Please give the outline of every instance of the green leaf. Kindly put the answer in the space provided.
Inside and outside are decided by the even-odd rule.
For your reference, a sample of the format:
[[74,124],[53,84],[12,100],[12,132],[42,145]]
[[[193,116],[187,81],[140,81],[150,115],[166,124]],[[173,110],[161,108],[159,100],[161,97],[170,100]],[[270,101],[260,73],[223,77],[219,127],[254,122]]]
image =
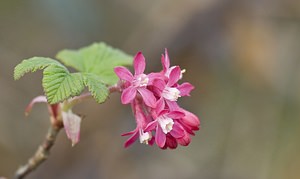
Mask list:
[[102,103],[108,98],[109,92],[107,85],[111,85],[116,83],[118,79],[113,70],[117,66],[131,65],[134,58],[119,50],[106,45],[105,43],[96,43],[78,50],[64,50],[58,53],[57,57],[66,65],[70,66],[81,72],[79,73],[70,73],[67,68],[57,61],[50,58],[40,57],[34,57],[29,59],[23,60],[20,64],[15,67],[14,73],[14,77],[16,80],[22,77],[26,73],[44,69],[42,84],[49,103],[54,104],[80,94],[86,85],[87,86],[92,95],[98,103]]
[[84,82],[85,86],[87,86],[92,95],[98,103],[103,103],[107,98],[109,94],[109,91],[105,84],[101,81],[100,82],[100,78],[97,76],[96,75],[87,73],[88,74],[84,74]]
[[69,73],[69,71],[63,66],[51,65],[44,70],[42,83],[47,97],[48,102],[51,104],[57,103],[61,101],[80,94],[84,88],[83,79],[83,78],[82,74],[78,73]]
[[78,50],[63,50],[58,53],[56,57],[66,65],[72,67],[81,72],[91,73],[96,75],[100,77],[102,81],[106,84],[111,85],[115,84],[118,80],[118,79],[113,70],[115,66],[119,66],[132,65],[133,57],[117,49],[112,48],[104,43],[95,43],[87,47],[82,48]]
[[35,71],[43,69],[51,65],[57,65],[62,66],[59,62],[50,58],[40,57],[31,57],[33,58],[23,60],[22,62],[15,67],[14,72],[14,79],[17,80],[21,78],[25,73],[31,72],[35,72]]

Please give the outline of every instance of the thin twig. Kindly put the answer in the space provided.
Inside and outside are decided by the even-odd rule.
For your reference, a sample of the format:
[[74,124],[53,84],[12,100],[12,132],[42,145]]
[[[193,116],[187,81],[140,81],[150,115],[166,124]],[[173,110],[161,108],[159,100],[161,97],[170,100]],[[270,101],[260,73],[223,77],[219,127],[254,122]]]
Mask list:
[[[85,100],[92,97],[92,95],[89,91],[88,93],[81,94],[80,96],[77,96],[73,98],[73,99],[68,102],[68,106],[67,104],[66,107],[72,107],[79,103],[80,103]],[[108,86],[109,94],[116,92],[120,92],[120,90],[121,90],[119,86],[115,85],[113,85],[109,87]]]
[[62,127],[63,126],[57,126],[51,125],[49,129],[45,139],[41,145],[38,148],[35,154],[30,158],[26,164],[22,166],[16,171],[15,175],[15,179],[22,179],[28,174],[34,170],[42,163],[48,158],[50,151],[51,147],[53,146],[59,132]]
[[[61,120],[57,120],[56,118],[50,118],[56,120],[50,120],[52,123],[49,128],[45,139],[41,145],[38,148],[35,154],[29,159],[27,163],[19,168],[15,173],[15,179],[22,179],[34,170],[47,159],[50,153],[50,149],[51,149],[61,128],[63,128],[63,125]],[[81,102],[86,99],[90,98],[91,97],[91,93],[86,93],[79,96],[75,97],[65,105],[69,106],[73,106]],[[113,85],[108,88],[110,93],[116,92],[120,92],[120,87],[117,85]]]

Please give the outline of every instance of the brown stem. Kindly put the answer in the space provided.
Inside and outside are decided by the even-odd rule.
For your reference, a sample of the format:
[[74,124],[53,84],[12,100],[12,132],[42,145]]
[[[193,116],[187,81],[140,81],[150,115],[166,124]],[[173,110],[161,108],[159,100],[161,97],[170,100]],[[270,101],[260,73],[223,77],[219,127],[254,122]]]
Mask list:
[[[86,99],[91,98],[92,96],[90,92],[86,93],[85,93],[79,96],[74,97],[72,100],[67,103],[68,104],[64,106],[67,108],[70,108],[74,106],[79,103],[80,103]],[[120,92],[121,90],[119,86],[115,85],[109,87],[108,88],[110,94],[116,92]]]
[[[15,179],[22,179],[27,175],[33,171],[42,163],[47,159],[50,153],[50,149],[51,149],[61,128],[63,128],[63,126],[62,121],[55,118],[55,120],[51,120],[52,122],[45,139],[41,145],[38,148],[35,154],[29,159],[27,163],[19,168],[15,173]],[[76,97],[65,106],[67,107],[71,107],[81,102],[86,99],[91,97],[91,93],[86,93]],[[114,85],[109,87],[109,93],[117,92],[121,91],[118,85]]]
[[53,146],[57,136],[62,126],[55,126],[51,125],[49,129],[45,139],[41,145],[38,148],[35,154],[30,158],[26,164],[22,166],[16,171],[15,175],[15,179],[22,179],[28,174],[33,171],[42,163],[48,158],[50,151],[51,147]]

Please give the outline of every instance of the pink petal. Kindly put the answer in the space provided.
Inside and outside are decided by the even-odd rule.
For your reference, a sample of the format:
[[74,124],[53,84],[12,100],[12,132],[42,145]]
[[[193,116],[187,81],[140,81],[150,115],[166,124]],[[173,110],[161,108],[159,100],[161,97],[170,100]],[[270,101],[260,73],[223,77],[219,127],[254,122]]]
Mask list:
[[132,113],[135,114],[136,112],[136,106],[135,108],[136,104],[136,101],[134,100],[129,104],[131,105]]
[[129,103],[135,98],[137,90],[135,90],[137,89],[133,87],[129,87],[125,89],[124,89],[121,96],[121,100],[122,104],[127,104]]
[[153,145],[155,141],[155,137],[153,137],[149,140],[151,141],[148,141],[148,143],[151,147]]
[[138,52],[134,58],[134,65],[135,75],[138,75],[143,73],[145,69],[146,64],[145,59],[142,53],[140,52]]
[[135,117],[137,125],[140,128],[144,128],[147,122],[146,123],[147,119],[142,108],[144,107],[139,103],[136,103],[135,106],[136,110],[135,108],[136,113],[135,111]]
[[165,115],[165,114],[169,112],[167,109],[165,109],[161,111],[158,115],[159,116]]
[[148,123],[145,129],[143,130],[146,132],[148,132],[154,130],[157,125],[157,121],[153,121],[149,123]]
[[159,89],[160,93],[161,92],[165,89],[166,85],[165,81],[161,79],[155,79],[153,82],[153,86],[158,89]]
[[173,119],[179,119],[185,116],[186,115],[182,112],[178,111],[171,111],[171,112],[167,114],[167,116]]
[[182,111],[185,115],[186,116],[182,117],[182,122],[192,127],[193,130],[195,130],[199,129],[200,123],[200,121],[198,117],[194,114],[190,112],[183,109],[181,109]]
[[117,67],[115,67],[114,70],[116,74],[120,79],[125,80],[131,82],[133,78],[133,76],[130,71],[126,68],[121,66]]
[[165,48],[165,55],[162,55],[161,60],[164,72],[165,70],[165,73],[170,66],[170,62],[168,54],[167,48]]
[[182,138],[185,134],[185,132],[181,125],[177,122],[175,122],[175,124],[173,126],[172,131],[171,129],[170,133],[174,138]]
[[136,89],[138,90],[142,97],[146,105],[152,108],[155,108],[156,106],[156,99],[152,92],[145,88],[140,88]]
[[131,135],[136,132],[136,128],[135,130],[121,134],[121,136],[124,136]]
[[138,138],[139,136],[138,130],[136,130],[134,134],[124,143],[124,147],[126,148],[133,144]]
[[26,116],[30,114],[28,113],[30,113],[32,108],[35,103],[47,103],[47,101],[46,96],[38,96],[34,98],[29,104],[26,108],[25,110],[25,114]]
[[158,79],[163,80],[167,79],[166,78],[162,73],[151,73],[147,75],[149,79],[148,85],[152,85],[154,81]]
[[167,146],[171,149],[176,149],[178,144],[177,143],[176,139],[174,137],[167,135],[166,143],[166,147]]
[[64,126],[67,136],[72,142],[72,146],[73,146],[79,142],[80,130],[81,118],[70,111],[66,112],[62,111],[62,117]]
[[161,148],[163,148],[165,144],[166,140],[166,136],[163,132],[161,128],[162,127],[157,126],[155,140],[156,140],[156,144]]
[[180,108],[176,101],[172,101],[166,100],[166,102],[171,111],[175,111],[179,109],[180,109]]
[[185,146],[189,145],[190,141],[191,143],[191,138],[189,134],[185,133],[184,137],[177,139],[176,139],[179,144],[183,146]]
[[165,144],[165,146],[161,147],[161,149],[166,150],[168,146]]
[[156,114],[160,114],[165,108],[165,103],[163,98],[161,98],[157,101],[156,105],[156,109],[155,107]]
[[190,92],[194,89],[194,86],[189,83],[186,82],[182,84],[177,87],[177,88],[180,92],[180,96],[190,96]]
[[[192,127],[190,126],[189,126],[181,121],[178,121],[187,133],[188,133],[194,136],[195,134],[193,131]],[[199,129],[200,128],[196,129],[199,130]]]
[[167,84],[167,86],[173,87],[172,86],[177,83],[180,78],[181,72],[181,70],[179,66],[176,66],[175,69],[174,67],[170,73],[169,80]]
[[183,146],[188,146],[191,141],[191,139],[189,135],[188,137],[184,137],[179,139],[176,139],[178,143],[179,144]]

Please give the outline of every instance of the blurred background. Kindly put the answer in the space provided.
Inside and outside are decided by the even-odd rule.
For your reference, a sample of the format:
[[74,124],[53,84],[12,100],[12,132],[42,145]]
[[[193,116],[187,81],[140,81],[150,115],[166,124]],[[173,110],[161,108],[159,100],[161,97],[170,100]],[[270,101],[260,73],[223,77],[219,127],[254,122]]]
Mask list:
[[41,82],[42,72],[27,75],[18,81],[13,81],[13,68],[23,59],[35,56],[55,57],[58,51],[65,48],[76,49],[100,41],[104,41],[131,54],[142,51],[147,58],[147,72],[161,70],[160,57],[165,47],[168,48],[172,64],[187,69],[183,79],[197,86],[190,98],[180,99],[180,104],[200,117],[202,129],[196,134],[189,146],[166,151],[136,143],[126,150],[122,147],[126,138],[119,135],[136,127],[130,106],[120,105],[120,94],[113,94],[105,104],[99,105],[91,99],[74,108],[75,112],[86,116],[82,123],[81,141],[73,149],[64,131],[60,133],[49,159],[27,178],[60,179],[79,179],[83,178],[94,179],[175,179],[300,179],[300,40],[300,1],[290,0],[187,0],[183,1],[165,0],[140,1],[134,0],[121,1],[113,0],[98,1],[94,0],[0,0],[0,7],[0,176],[11,178],[15,170],[32,155],[45,136],[49,123],[46,105],[42,104],[36,105],[29,117],[24,117],[24,109],[31,99],[43,93]]

